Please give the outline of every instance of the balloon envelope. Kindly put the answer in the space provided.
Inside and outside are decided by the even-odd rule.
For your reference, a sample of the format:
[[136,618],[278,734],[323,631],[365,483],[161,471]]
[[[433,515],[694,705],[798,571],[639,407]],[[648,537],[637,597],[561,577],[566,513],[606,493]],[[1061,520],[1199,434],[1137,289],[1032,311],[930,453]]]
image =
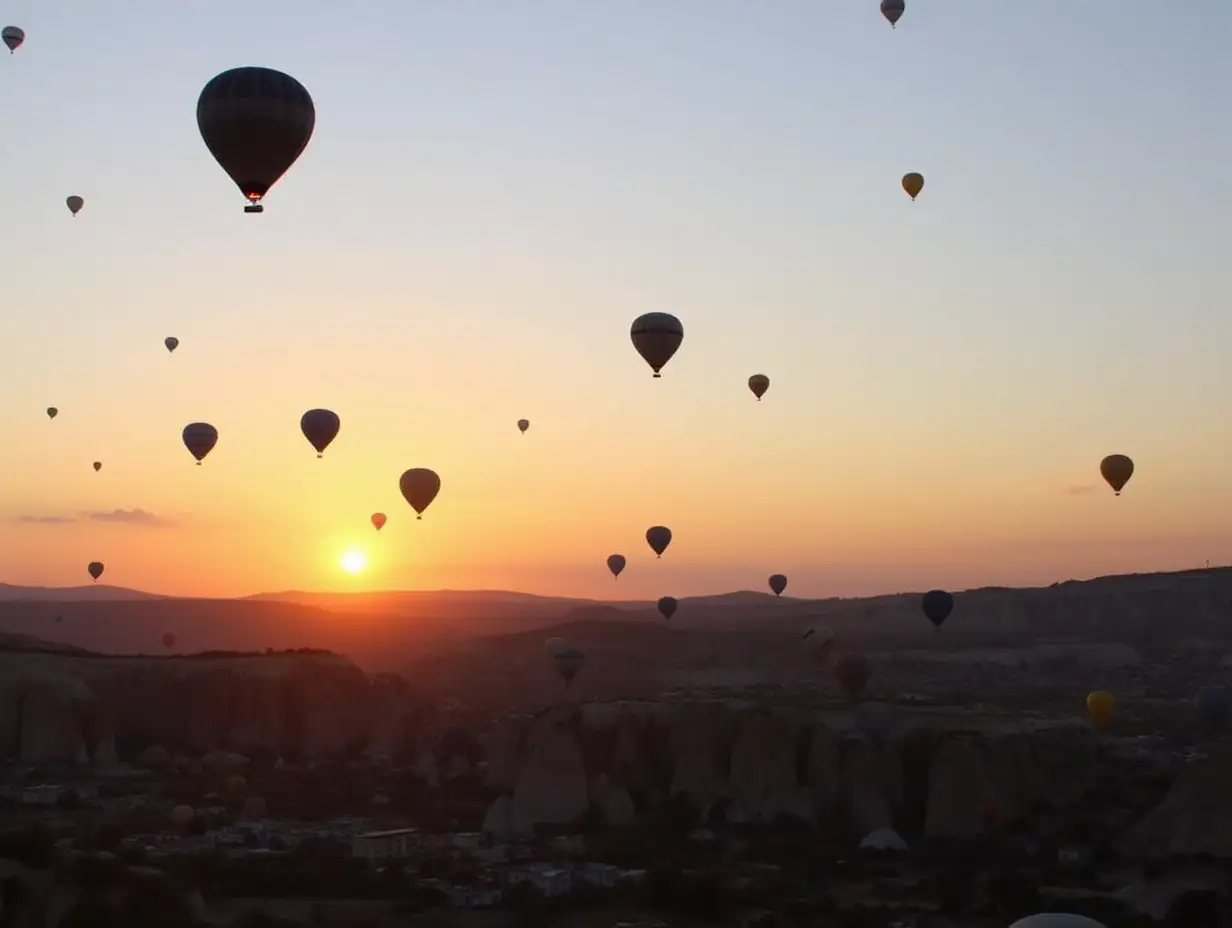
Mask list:
[[200,422],[196,422],[185,426],[182,432],[182,441],[199,465],[215,446],[218,440],[218,432],[211,424]]
[[171,336],[164,339],[164,344],[168,352],[174,352],[179,344],[178,338]]
[[880,10],[883,15],[894,27],[905,11],[905,0],[881,0]]
[[176,642],[176,635],[172,633],[165,633],[162,637],[162,641],[166,648],[170,648],[174,646]]
[[46,409],[46,413],[49,419],[54,419],[58,414],[58,408],[54,407],[49,407]]
[[767,391],[770,385],[770,379],[765,374],[755,374],[750,377],[748,381],[749,388],[759,401]]
[[102,466],[102,462],[98,461],[94,461],[92,466],[95,472],[100,471]]
[[1106,928],[1105,924],[1086,916],[1066,913],[1041,913],[1022,918],[1011,924],[1008,928]]
[[1091,692],[1086,699],[1086,707],[1093,726],[1101,730],[1107,728],[1111,721],[1115,708],[1116,700],[1113,694],[1105,690],[1097,690]]
[[66,204],[72,214],[75,215],[84,207],[84,199],[77,195],[71,195],[66,198]]
[[613,554],[608,556],[606,561],[608,569],[612,573],[614,577],[618,577],[626,565],[626,560],[624,556],[620,554]]
[[378,531],[386,524],[387,518],[385,514],[380,512],[372,513],[371,522]]
[[249,201],[259,202],[300,156],[308,144],[315,128],[315,108],[309,93],[298,80],[280,71],[261,67],[238,67],[218,74],[204,86],[197,103],[198,127],[208,150]]
[[683,328],[679,319],[668,313],[653,312],[645,314],[635,319],[631,327],[631,339],[636,350],[652,369],[656,378],[661,377],[660,372],[680,347],[683,337]]
[[0,36],[5,44],[9,49],[11,53],[23,44],[25,36],[24,30],[20,27],[10,25],[4,27],[0,32]]
[[872,675],[872,666],[866,657],[861,654],[844,654],[836,663],[834,672],[838,681],[849,697],[856,698],[862,693]]
[[953,595],[939,588],[926,592],[922,598],[922,608],[925,615],[934,626],[939,628],[952,612],[954,605]]
[[833,649],[835,637],[833,631],[827,627],[819,625],[808,628],[802,635],[802,644],[817,663],[824,664],[828,659]]
[[1112,454],[1103,458],[1100,464],[1100,474],[1114,491],[1115,495],[1119,495],[1123,488],[1132,476],[1134,471],[1134,464],[1131,458],[1122,454]]
[[653,526],[646,531],[646,539],[650,547],[655,551],[656,555],[661,556],[670,544],[672,539],[672,532],[667,526]]
[[902,179],[902,186],[905,192],[907,192],[911,199],[914,201],[921,191],[924,185],[924,179],[922,175],[918,173],[912,172],[904,175]]
[[551,655],[551,659],[558,674],[569,684],[577,674],[584,667],[586,659],[584,654],[578,649],[562,643],[554,649]]
[[95,581],[104,573],[104,565],[102,562],[94,561],[88,564],[87,568],[88,572]]
[[441,487],[440,477],[434,471],[424,468],[411,468],[402,474],[399,484],[401,493],[406,500],[417,513],[417,518],[421,518],[422,514],[436,497]]
[[530,422],[526,419],[519,419],[517,423],[517,427],[521,433],[525,433],[528,430]]
[[788,580],[786,576],[781,574],[775,574],[770,576],[768,582],[769,586],[776,596],[780,596],[786,588]]
[[664,596],[658,600],[657,607],[659,611],[665,620],[670,620],[677,610],[678,602],[674,597]]
[[339,432],[340,426],[340,420],[336,413],[327,409],[310,409],[302,415],[300,425],[303,433],[320,457]]

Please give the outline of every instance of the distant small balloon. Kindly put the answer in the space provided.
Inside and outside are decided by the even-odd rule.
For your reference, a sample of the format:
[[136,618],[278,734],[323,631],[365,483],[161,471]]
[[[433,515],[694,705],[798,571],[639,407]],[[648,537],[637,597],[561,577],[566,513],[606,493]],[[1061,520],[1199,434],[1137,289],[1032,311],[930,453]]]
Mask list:
[[646,533],[646,539],[650,547],[655,551],[656,555],[661,557],[664,552],[670,544],[672,539],[672,534],[671,529],[665,526],[657,525],[648,529]]
[[372,513],[371,521],[375,528],[380,531],[386,523],[387,519],[386,515],[380,512]]
[[1105,690],[1097,690],[1091,692],[1086,699],[1086,706],[1093,727],[1099,730],[1104,730],[1110,725],[1117,701],[1112,693]]
[[174,352],[179,344],[179,339],[173,336],[170,336],[164,339],[164,344],[168,352]]
[[914,201],[921,191],[924,185],[924,179],[922,175],[918,173],[912,172],[903,176],[902,181],[902,186],[904,190],[910,197]]
[[763,374],[755,374],[750,377],[748,381],[749,390],[755,395],[759,402],[769,388],[770,384],[770,378]]
[[0,37],[12,54],[24,43],[25,35],[24,30],[20,27],[10,25],[4,27],[0,32]]
[[66,198],[66,204],[72,215],[76,216],[84,206],[84,199],[77,195],[71,195]]
[[424,468],[412,468],[402,474],[399,484],[401,493],[411,507],[416,511],[418,520],[422,518],[422,514],[437,496],[441,487],[441,481],[439,477],[434,471]]
[[172,648],[176,642],[176,635],[168,632],[162,636],[162,641],[165,647]]
[[92,578],[96,581],[100,578],[104,571],[104,565],[102,562],[94,561],[88,564],[87,569]]
[[670,620],[676,612],[678,607],[678,602],[675,597],[665,596],[658,600],[657,606],[658,610],[665,620]]
[[841,686],[850,698],[857,699],[862,693],[872,675],[872,667],[867,657],[861,654],[844,654],[837,662],[834,669],[835,675]]
[[1100,464],[1100,474],[1113,490],[1115,495],[1119,496],[1122,490],[1134,473],[1134,462],[1128,456],[1121,454],[1112,454],[1103,458]]
[[821,625],[807,628],[801,637],[802,644],[817,663],[825,665],[833,649],[835,638],[833,631],[827,627]]
[[609,571],[613,574],[614,578],[618,578],[620,574],[624,569],[626,565],[626,558],[620,554],[613,554],[608,556],[606,561]]
[[311,409],[304,413],[301,419],[301,431],[317,452],[317,457],[321,459],[324,451],[336,437],[340,428],[340,420],[337,414],[327,409]]
[[53,419],[57,416],[59,411],[57,407],[51,406],[46,409],[46,413],[49,419]]
[[951,613],[954,606],[954,597],[945,590],[935,589],[924,594],[921,604],[925,615],[934,626],[939,629]]
[[519,419],[517,423],[517,427],[521,433],[525,433],[528,429],[530,424],[527,419]]
[[565,680],[567,687],[571,684],[572,680],[584,667],[586,660],[584,653],[576,648],[562,642],[550,652],[550,657],[558,674]]
[[776,596],[780,596],[786,588],[788,581],[786,576],[781,574],[775,574],[770,576],[768,582],[769,586]]
[[199,465],[216,445],[219,437],[216,429],[210,423],[196,422],[185,426],[182,432],[182,441]]
[[880,7],[881,14],[890,22],[892,28],[895,28],[897,22],[902,16],[905,11],[905,0],[881,0]]
[[92,466],[95,472],[100,471],[103,465],[101,461],[94,461]]

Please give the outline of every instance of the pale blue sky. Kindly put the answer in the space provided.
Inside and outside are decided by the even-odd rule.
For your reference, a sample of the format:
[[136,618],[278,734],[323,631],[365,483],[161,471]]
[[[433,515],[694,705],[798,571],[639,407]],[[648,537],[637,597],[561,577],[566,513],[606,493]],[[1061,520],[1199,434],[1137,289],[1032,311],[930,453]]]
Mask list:
[[[592,557],[559,510],[580,519],[587,501],[626,513],[634,539],[649,522],[696,519],[712,546],[680,575],[681,589],[750,585],[729,570],[791,521],[791,546],[751,570],[758,579],[794,556],[798,592],[846,592],[829,547],[807,548],[800,539],[893,520],[874,510],[917,492],[897,536],[853,541],[848,567],[861,589],[900,588],[937,573],[923,521],[971,519],[977,565],[947,566],[947,583],[1008,582],[1191,559],[1198,548],[1228,559],[1229,337],[1228,245],[1232,7],[1216,0],[913,0],[893,31],[870,0],[454,0],[337,4],[224,0],[18,0],[2,13],[29,34],[16,56],[0,55],[0,242],[8,362],[0,367],[0,425],[18,447],[0,504],[7,513],[143,506],[215,528],[240,513],[334,538],[308,507],[253,488],[279,472],[282,428],[296,454],[298,413],[325,404],[343,414],[343,439],[390,448],[385,470],[443,461],[447,500],[495,506],[520,493],[529,508],[504,513],[512,523],[552,533],[560,559],[540,550],[533,589],[590,590],[569,572]],[[269,195],[265,216],[243,217],[241,197],[201,144],[193,113],[200,87],[219,70],[250,63],[279,68],[300,78],[317,102],[317,132],[302,159]],[[102,535],[0,527],[15,581],[76,582],[79,554],[103,546]],[[179,426],[198,417],[218,423],[233,478],[211,498],[181,485]],[[1116,450],[1138,459],[1136,515],[1115,527],[1066,489],[1094,483],[1098,458]],[[655,386],[627,343],[628,321],[654,308],[683,318],[686,344]],[[549,461],[492,474],[519,415],[534,423],[527,440],[554,441]],[[283,566],[232,578],[234,586],[324,586],[319,571]],[[436,568],[490,587],[499,581],[445,545]],[[105,457],[116,482],[104,495],[67,456]],[[1007,489],[1025,495],[991,536],[989,502]],[[750,408],[743,381],[760,370],[774,381],[764,404]],[[40,410],[53,402],[64,410],[54,448]],[[1121,536],[1134,547],[1123,563],[1093,539]],[[897,184],[912,169],[927,179],[913,205]],[[71,192],[86,197],[84,213],[71,221],[62,201]],[[731,533],[730,548],[714,543],[705,512]],[[385,585],[449,585],[389,573]],[[159,355],[164,334],[183,340],[174,359]],[[592,538],[597,561],[625,545]],[[645,510],[618,502],[644,486]],[[64,569],[46,562],[68,546]]]

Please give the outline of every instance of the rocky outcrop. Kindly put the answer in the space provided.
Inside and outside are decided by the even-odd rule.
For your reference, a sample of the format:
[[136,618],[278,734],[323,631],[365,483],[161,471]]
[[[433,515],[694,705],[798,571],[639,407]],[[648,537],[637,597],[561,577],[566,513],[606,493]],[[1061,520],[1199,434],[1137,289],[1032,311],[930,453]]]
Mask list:
[[121,756],[132,760],[156,745],[161,751],[143,755],[144,766],[164,767],[166,754],[198,755],[219,750],[256,757],[284,757],[308,760],[359,750],[406,756],[418,736],[422,710],[401,679],[385,676],[371,679],[345,658],[325,653],[295,653],[230,657],[123,658],[89,655],[0,652],[0,758],[31,764],[57,763],[111,765]]
[[490,768],[502,771],[496,781],[515,785],[488,813],[494,829],[516,812],[520,825],[574,822],[591,809],[612,826],[634,822],[638,810],[672,796],[689,804],[703,820],[720,810],[729,824],[771,824],[786,816],[826,829],[844,828],[853,838],[892,831],[904,820],[932,837],[962,840],[1023,817],[1037,805],[1064,805],[1084,796],[1094,781],[1096,755],[1091,732],[1077,725],[999,725],[984,731],[969,715],[965,725],[938,726],[936,716],[915,716],[901,706],[878,708],[876,726],[860,725],[858,711],[806,714],[752,709],[739,704],[714,701],[671,706],[631,702],[556,707],[532,719],[511,719],[509,731],[493,731],[488,744],[504,746],[504,753],[489,756]]
[[1232,744],[1223,744],[1217,751],[1188,765],[1180,772],[1164,800],[1139,826],[1136,836],[1148,851],[1167,856],[1195,856],[1204,854],[1225,858],[1232,858],[1232,776]]

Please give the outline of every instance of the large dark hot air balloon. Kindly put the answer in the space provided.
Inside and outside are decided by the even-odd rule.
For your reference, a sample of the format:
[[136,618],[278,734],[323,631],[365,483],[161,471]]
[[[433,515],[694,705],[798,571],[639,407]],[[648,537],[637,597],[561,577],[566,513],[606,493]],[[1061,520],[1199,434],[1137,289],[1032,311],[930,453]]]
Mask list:
[[94,461],[92,466],[95,472],[99,472],[103,466],[101,461]]
[[249,201],[244,212],[259,213],[264,211],[260,201],[303,152],[312,136],[315,124],[315,108],[311,97],[302,84],[290,75],[264,67],[241,67],[222,72],[207,82],[199,97],[197,107],[198,126],[207,148]]
[[759,402],[770,386],[770,380],[768,376],[763,374],[754,374],[748,378],[748,386]]
[[670,544],[672,539],[672,534],[671,529],[665,526],[657,525],[649,528],[646,532],[646,539],[650,547],[655,551],[656,555],[661,557],[664,552]]
[[196,460],[197,464],[200,465],[205,456],[209,454],[215,446],[218,440],[218,432],[211,424],[200,422],[195,422],[185,426],[182,432],[182,439],[184,444]]
[[96,581],[100,578],[104,571],[104,565],[102,562],[94,561],[88,564],[87,569],[92,578]]
[[786,588],[788,581],[786,576],[781,574],[774,574],[769,577],[768,583],[772,591],[776,596],[780,596]]
[[173,336],[169,336],[164,339],[165,347],[169,353],[175,351],[179,344],[179,339]]
[[404,472],[400,479],[400,491],[408,503],[416,511],[418,520],[422,518],[422,514],[436,497],[441,487],[441,481],[438,475],[432,470],[424,468],[412,468]]
[[881,0],[880,9],[881,13],[890,23],[893,28],[905,12],[905,0]]
[[1133,474],[1134,470],[1134,464],[1131,458],[1122,454],[1112,454],[1103,458],[1100,464],[1101,475],[1118,496]]
[[340,427],[340,419],[333,411],[325,409],[311,409],[304,413],[300,423],[302,432],[317,452],[317,458],[322,457],[324,451],[338,434]]
[[661,370],[674,355],[682,343],[683,335],[682,324],[678,318],[668,313],[653,312],[644,314],[635,319],[631,327],[631,338],[636,350],[654,371],[653,376],[659,379]]
[[839,683],[850,698],[857,699],[863,691],[872,675],[872,666],[866,657],[861,654],[845,654],[835,664],[834,673]]
[[677,610],[678,606],[678,602],[675,597],[665,596],[658,600],[657,606],[658,610],[665,620],[670,620]]
[[53,407],[47,407],[46,412],[49,419],[53,419],[57,416],[59,411],[57,407],[51,406]]
[[951,593],[939,589],[935,589],[925,593],[922,599],[922,608],[925,615],[934,626],[939,629],[951,613],[954,606],[954,600]]
[[606,563],[608,568],[615,578],[618,578],[620,574],[624,569],[626,565],[626,558],[620,554],[613,554],[608,556]]

